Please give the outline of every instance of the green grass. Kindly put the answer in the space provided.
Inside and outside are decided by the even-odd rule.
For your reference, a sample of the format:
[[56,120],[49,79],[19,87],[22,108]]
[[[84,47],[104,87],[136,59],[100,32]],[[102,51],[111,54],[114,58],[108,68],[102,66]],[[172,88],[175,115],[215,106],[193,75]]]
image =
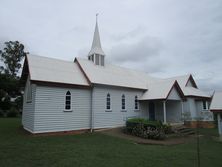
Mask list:
[[[177,167],[193,167],[197,166],[196,145],[195,140],[189,143],[185,144],[170,146],[142,145],[135,144],[128,140],[121,139],[104,135],[98,133],[90,134],[59,136],[50,136],[34,137],[23,132],[21,128],[21,120],[17,118],[0,118],[0,167],[20,166],[24,167],[41,166],[81,166],[114,167],[122,166],[133,167],[153,166],[158,167],[162,166]],[[200,130],[202,134],[209,135],[206,137],[202,137],[200,141],[200,147],[201,167],[221,167],[222,163],[221,159],[222,155],[222,143],[212,139],[211,135],[216,136],[217,132],[214,128],[213,130]]]

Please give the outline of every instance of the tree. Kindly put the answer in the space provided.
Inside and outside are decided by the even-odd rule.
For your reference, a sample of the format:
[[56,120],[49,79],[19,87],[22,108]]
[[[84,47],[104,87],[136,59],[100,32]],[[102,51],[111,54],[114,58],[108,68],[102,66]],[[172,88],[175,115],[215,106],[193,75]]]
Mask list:
[[5,42],[6,47],[5,47],[2,52],[0,49],[0,54],[1,60],[4,62],[5,66],[6,67],[1,66],[0,69],[6,74],[10,75],[14,77],[16,77],[18,72],[22,65],[21,64],[21,60],[26,56],[27,52],[24,51],[24,45],[20,43],[17,41],[8,41],[10,42]]
[[[27,52],[24,51],[24,45],[20,43],[17,41],[8,41],[10,42],[5,42],[5,47],[2,52],[2,50],[0,50],[0,59],[4,64],[4,66],[0,66],[0,109],[6,111],[8,110],[14,105],[20,110],[22,102],[20,102],[22,98],[21,97],[21,92],[19,82],[20,77],[18,76],[18,72],[22,66],[21,62],[24,57],[26,56]],[[18,98],[18,99],[13,105],[10,99],[12,98]]]

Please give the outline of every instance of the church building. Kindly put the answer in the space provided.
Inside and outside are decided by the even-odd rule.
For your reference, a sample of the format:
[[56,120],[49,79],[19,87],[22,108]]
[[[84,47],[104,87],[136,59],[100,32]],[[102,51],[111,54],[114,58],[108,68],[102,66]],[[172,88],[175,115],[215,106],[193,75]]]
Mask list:
[[187,75],[169,78],[164,79],[150,76],[147,73],[125,68],[111,64],[106,62],[106,57],[111,55],[106,55],[102,48],[99,33],[98,23],[96,22],[95,30],[91,49],[85,59],[76,57],[73,62],[38,56],[28,54],[25,59],[21,79],[25,86],[23,107],[22,122],[23,128],[34,134],[39,133],[70,131],[81,130],[92,130],[106,128],[111,128],[124,126],[127,119],[136,117],[154,120],[160,120],[164,123],[169,123],[174,124],[187,122],[194,123],[197,117],[201,117],[201,121],[206,123],[213,121],[213,115],[209,110],[211,95],[199,89],[192,75]]

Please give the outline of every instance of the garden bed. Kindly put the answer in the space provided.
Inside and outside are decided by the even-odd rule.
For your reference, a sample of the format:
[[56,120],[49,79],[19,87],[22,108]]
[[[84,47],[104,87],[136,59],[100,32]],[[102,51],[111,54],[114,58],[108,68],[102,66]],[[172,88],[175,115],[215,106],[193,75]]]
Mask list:
[[181,137],[174,135],[167,135],[165,139],[164,140],[160,140],[146,139],[128,134],[124,133],[124,128],[122,127],[120,128],[107,129],[105,130],[98,133],[100,133],[116,137],[130,140],[134,142],[135,143],[140,144],[157,145],[175,145],[190,142],[194,140],[196,138],[193,136]]
[[131,119],[128,119],[126,122],[126,127],[124,130],[125,133],[135,136],[143,138],[148,139],[162,140],[166,138],[166,134],[174,133],[173,132],[171,126],[167,124],[162,124],[162,122],[160,121],[151,121],[147,119],[139,118],[135,118]]

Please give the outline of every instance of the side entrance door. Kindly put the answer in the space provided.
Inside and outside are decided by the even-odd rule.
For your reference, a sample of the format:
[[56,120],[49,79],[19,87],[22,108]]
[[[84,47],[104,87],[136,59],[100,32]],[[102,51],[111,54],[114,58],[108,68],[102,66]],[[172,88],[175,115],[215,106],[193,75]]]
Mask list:
[[154,102],[149,102],[149,120],[155,120],[155,106]]

